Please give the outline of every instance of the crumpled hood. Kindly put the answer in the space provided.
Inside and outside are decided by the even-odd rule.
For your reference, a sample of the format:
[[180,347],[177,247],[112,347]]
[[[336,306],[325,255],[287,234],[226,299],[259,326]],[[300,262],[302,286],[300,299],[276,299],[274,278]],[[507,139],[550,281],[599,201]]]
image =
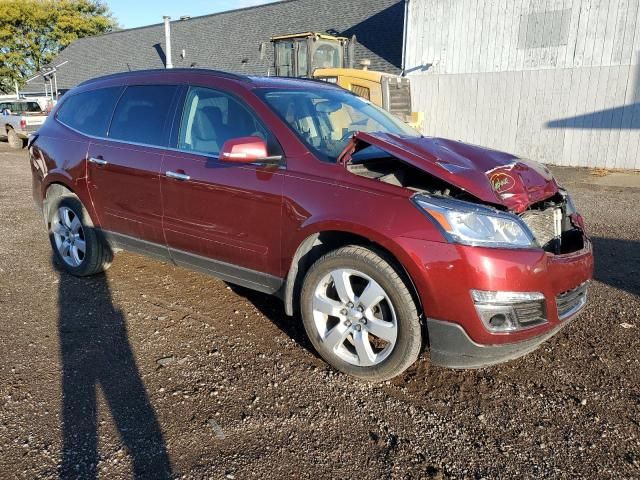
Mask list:
[[548,198],[558,192],[559,187],[549,170],[541,164],[516,157],[510,154],[460,142],[434,137],[408,137],[382,133],[357,132],[338,159],[340,163],[348,163],[354,153],[372,144],[401,160],[467,192],[485,202],[502,205],[512,211],[520,213],[532,204]]

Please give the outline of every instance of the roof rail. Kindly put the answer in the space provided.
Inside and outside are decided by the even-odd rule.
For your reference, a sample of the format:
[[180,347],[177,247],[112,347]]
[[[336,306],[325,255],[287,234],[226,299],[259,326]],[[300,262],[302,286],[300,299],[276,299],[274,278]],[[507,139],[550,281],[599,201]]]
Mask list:
[[220,70],[201,68],[173,68],[169,69],[163,68],[159,68],[155,69],[134,70],[106,75],[86,80],[77,86],[84,86],[99,81],[116,78],[126,78],[131,76],[148,75],[157,74],[163,72],[177,72],[211,74],[221,77],[251,83],[252,81],[249,76],[237,74]]
[[[328,86],[336,88],[345,90],[352,93],[351,91],[342,87],[336,83],[329,82],[320,78],[306,77],[291,77],[279,75],[273,75],[264,78],[276,79],[291,80],[309,82],[317,83]],[[249,79],[256,78],[261,78],[257,75],[252,75],[248,77]]]

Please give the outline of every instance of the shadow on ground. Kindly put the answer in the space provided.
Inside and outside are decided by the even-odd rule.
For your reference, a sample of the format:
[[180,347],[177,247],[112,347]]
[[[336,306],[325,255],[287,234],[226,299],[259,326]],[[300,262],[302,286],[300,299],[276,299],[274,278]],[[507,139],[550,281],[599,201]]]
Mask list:
[[246,299],[257,308],[260,312],[283,332],[317,358],[320,358],[313,347],[306,334],[302,320],[299,315],[292,317],[286,316],[284,303],[272,295],[260,292],[243,287],[228,283],[233,292]]
[[59,473],[61,479],[93,479],[98,477],[98,411],[97,396],[99,388],[105,399],[118,432],[133,462],[134,477],[156,479],[171,478],[172,472],[161,429],[142,382],[128,338],[125,316],[113,303],[105,274],[101,274],[88,278],[77,278],[64,272],[58,267],[60,273],[58,295],[60,351],[62,363],[62,428],[63,450]]
[[640,242],[635,241],[598,237],[592,237],[595,261],[595,268],[594,279],[621,290],[640,296]]

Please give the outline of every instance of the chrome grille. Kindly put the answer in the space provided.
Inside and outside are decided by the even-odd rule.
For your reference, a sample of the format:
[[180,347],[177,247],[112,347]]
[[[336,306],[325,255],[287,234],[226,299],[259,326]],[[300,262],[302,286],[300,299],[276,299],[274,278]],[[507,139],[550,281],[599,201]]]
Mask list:
[[573,315],[582,309],[586,303],[587,295],[588,282],[586,282],[571,290],[562,293],[556,297],[556,302],[559,320],[563,320]]
[[536,301],[532,302],[515,304],[513,308],[519,324],[524,327],[532,326],[546,321],[546,317],[544,303],[543,301]]
[[528,226],[539,245],[543,248],[548,247],[554,240],[560,236],[561,232],[556,224],[555,215],[558,215],[554,212],[561,209],[553,207],[542,210],[531,210],[522,214],[521,218]]

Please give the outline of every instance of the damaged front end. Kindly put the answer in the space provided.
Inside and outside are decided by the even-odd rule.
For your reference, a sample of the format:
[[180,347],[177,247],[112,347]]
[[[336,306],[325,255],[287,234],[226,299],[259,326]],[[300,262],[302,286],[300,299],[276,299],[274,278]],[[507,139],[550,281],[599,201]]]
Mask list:
[[584,225],[567,192],[560,188],[547,168],[539,164],[518,158],[506,153],[439,138],[407,138],[389,134],[357,132],[338,159],[353,174],[408,189],[414,192],[413,201],[441,231],[447,240],[466,245],[505,248],[541,248],[553,254],[565,254],[584,249]]
[[560,189],[557,194],[548,199],[529,206],[520,216],[534,236],[539,247],[554,254],[563,254],[575,252],[584,249],[584,223],[582,218],[576,210],[570,197],[566,191]]

